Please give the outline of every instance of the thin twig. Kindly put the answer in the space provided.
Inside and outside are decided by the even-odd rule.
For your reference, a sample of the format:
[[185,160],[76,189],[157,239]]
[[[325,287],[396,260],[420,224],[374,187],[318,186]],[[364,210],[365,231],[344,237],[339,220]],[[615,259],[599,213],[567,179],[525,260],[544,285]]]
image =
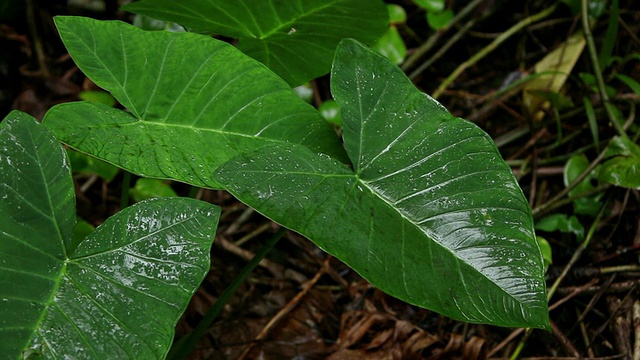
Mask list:
[[580,354],[567,337],[557,326],[554,322],[551,321],[552,331],[553,334],[556,338],[559,343],[564,347],[565,351],[576,358],[580,358],[581,356]]
[[[594,285],[598,280],[594,279],[588,283],[577,288],[574,288],[573,291],[553,304],[549,306],[549,312],[557,308],[572,298],[582,293],[586,289]],[[524,328],[520,328],[515,330],[510,334],[500,343],[490,350],[487,355],[487,358],[491,358],[499,351],[512,341],[523,332],[527,329]]]
[[186,359],[195,347],[199,341],[209,330],[210,326],[240,286],[260,262],[264,261],[267,254],[282,237],[285,233],[286,229],[282,227],[265,244],[234,278],[229,286],[224,291],[208,311],[192,332],[181,339],[172,348],[167,358],[170,359]]
[[[589,244],[606,209],[609,201],[605,201],[602,205],[599,212],[593,222],[587,233],[585,238],[578,248],[575,251],[572,257],[556,280],[548,290],[547,295],[547,303],[552,298],[559,286],[575,263],[579,260],[582,254]],[[526,330],[525,334],[512,354],[510,358],[512,360],[518,359],[520,353],[524,347],[532,330],[530,328]]]
[[606,149],[601,151],[597,158],[577,177],[567,186],[555,196],[544,204],[532,210],[533,216],[535,216],[544,211],[560,200],[565,196],[583,180],[587,177],[604,158],[606,154]]
[[238,360],[243,360],[249,353],[252,350],[256,343],[261,341],[269,334],[270,330],[282,320],[284,316],[291,312],[300,302],[313,287],[326,271],[329,266],[330,257],[327,257],[322,267],[311,280],[304,284],[303,289],[283,308],[269,321],[255,338],[255,340],[248,345],[237,359]]
[[473,0],[452,18],[449,24],[444,28],[437,31],[424,43],[413,52],[402,65],[402,69],[405,71],[409,69],[415,65],[425,53],[429,51],[446,32],[453,26],[472,11],[477,6],[484,0]]
[[632,314],[634,333],[633,359],[634,360],[640,360],[640,300],[635,300],[633,306],[633,310]]
[[546,17],[553,13],[559,4],[556,2],[551,6],[544,10],[538,13],[528,17],[522,20],[503,33],[497,38],[478,52],[472,57],[457,67],[440,85],[433,94],[432,96],[435,100],[445,91],[452,82],[468,68],[476,64],[480,60],[489,54],[510,37],[525,27]]
[[30,35],[33,41],[35,53],[38,61],[39,69],[43,77],[47,79],[51,77],[51,74],[47,66],[46,57],[42,44],[41,40],[38,33],[37,28],[35,17],[35,8],[33,2],[35,0],[26,0],[26,13],[28,26]]
[[463,35],[467,33],[470,28],[476,23],[476,19],[471,19],[453,36],[434,54],[409,75],[409,79],[413,80],[417,77],[426,69],[445,54]]
[[626,139],[629,139],[623,127],[618,121],[617,117],[613,111],[611,102],[606,92],[606,89],[602,73],[599,62],[596,48],[589,22],[588,11],[588,0],[582,0],[581,5],[582,9],[582,22],[584,34],[589,52],[594,74],[597,82],[599,92],[605,109],[609,119],[620,136]]

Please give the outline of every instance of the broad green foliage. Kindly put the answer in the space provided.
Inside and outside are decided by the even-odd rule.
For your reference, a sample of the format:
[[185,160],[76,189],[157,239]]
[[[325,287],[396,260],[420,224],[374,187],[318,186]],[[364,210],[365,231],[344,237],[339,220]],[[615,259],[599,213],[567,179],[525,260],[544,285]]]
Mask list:
[[337,50],[332,72],[332,94],[342,109],[344,143],[354,170],[326,156],[295,145],[277,145],[240,156],[219,169],[217,174],[232,194],[272,219],[306,236],[328,252],[342,260],[379,288],[405,301],[431,309],[460,320],[508,326],[548,327],[542,257],[535,238],[530,208],[508,166],[504,163],[491,139],[475,125],[451,115],[435,101],[417,90],[395,65],[353,40],[344,40]]
[[0,185],[0,305],[0,353],[3,359],[15,359],[41,354],[46,358],[129,358],[136,359],[159,358],[165,356],[172,342],[175,324],[209,268],[209,253],[219,215],[219,208],[206,203],[190,199],[150,200],[125,209],[109,219],[78,245],[72,241],[75,223],[75,197],[68,160],[60,143],[34,119],[24,113],[12,112],[0,125],[0,171],[3,175]]
[[350,266],[381,289],[408,302],[426,307],[457,319],[506,326],[548,327],[543,261],[533,231],[530,208],[508,166],[504,163],[491,139],[475,125],[451,115],[435,101],[416,89],[397,66],[353,40],[344,40],[337,49],[332,71],[331,90],[342,111],[344,150],[325,120],[264,66],[226,44],[204,36],[188,33],[144,32],[122,23],[63,17],[56,20],[66,46],[79,67],[99,85],[112,93],[131,113],[89,103],[58,105],[46,115],[45,122],[61,140],[78,149],[142,175],[178,180],[199,186],[223,187],[266,216],[306,236]]
[[342,38],[351,37],[366,43],[372,43],[382,35],[387,27],[387,9],[381,0],[219,0],[214,1],[206,0],[177,1],[171,0],[142,0],[121,7],[125,10],[164,20],[178,23],[194,31],[205,33],[215,33],[239,39],[238,47],[241,51],[265,64],[292,86],[299,85],[329,72],[335,47]]
[[201,187],[220,188],[219,183],[210,176],[224,162],[244,151],[273,143],[290,142],[302,143],[317,151],[340,157],[344,153],[332,129],[313,108],[298,98],[288,85],[259,63],[243,54],[228,44],[202,35],[188,33],[146,32],[118,21],[105,22],[75,17],[57,17],[56,22],[65,45],[81,70],[98,85],[110,92],[130,113],[95,103],[65,103],[52,108],[46,115],[44,123],[59,139],[75,148],[143,176],[170,179],[178,178]]

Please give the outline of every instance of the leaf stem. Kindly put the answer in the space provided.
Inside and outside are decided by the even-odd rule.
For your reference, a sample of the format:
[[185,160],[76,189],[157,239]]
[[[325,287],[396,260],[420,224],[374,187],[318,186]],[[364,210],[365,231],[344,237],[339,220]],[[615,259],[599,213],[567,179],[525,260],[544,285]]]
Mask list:
[[452,82],[468,68],[476,64],[480,60],[489,54],[510,37],[525,27],[546,17],[553,13],[559,4],[556,2],[551,6],[544,10],[536,14],[530,16],[522,20],[503,33],[482,49],[472,57],[458,66],[440,85],[432,95],[435,100],[445,91]]
[[233,280],[229,286],[224,291],[191,333],[185,336],[174,345],[168,355],[167,359],[175,360],[180,359],[186,359],[195,348],[200,339],[209,329],[213,322],[236,291],[244,282],[248,276],[282,237],[286,233],[286,228],[281,227],[265,244],[247,264]]
[[129,171],[123,170],[123,176],[122,189],[120,203],[120,209],[124,209],[128,207],[129,201],[129,195],[131,178],[131,174]]
[[590,59],[592,64],[593,70],[597,83],[599,92],[607,114],[609,119],[618,133],[621,137],[628,140],[628,137],[622,125],[618,120],[612,108],[613,107],[607,94],[605,85],[599,61],[594,39],[590,28],[588,12],[588,0],[581,0],[581,13],[583,30],[589,52]]
[[[459,13],[454,16],[448,25],[444,28],[435,32],[431,37],[413,52],[411,56],[409,56],[401,67],[405,71],[414,66],[424,54],[434,47],[437,42],[449,29],[467,15],[484,0],[474,0],[462,9]],[[412,75],[418,72],[416,69]]]
[[412,80],[419,76],[422,72],[430,66],[441,57],[443,56],[445,52],[459,40],[463,35],[467,33],[470,28],[476,23],[476,19],[471,19],[454,35],[434,54],[430,58],[424,62],[415,70],[408,76]]

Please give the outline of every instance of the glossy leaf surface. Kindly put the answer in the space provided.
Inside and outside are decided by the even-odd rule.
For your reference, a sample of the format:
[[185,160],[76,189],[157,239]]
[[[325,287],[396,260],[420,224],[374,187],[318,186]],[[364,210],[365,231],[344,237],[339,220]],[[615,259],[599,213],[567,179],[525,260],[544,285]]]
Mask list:
[[125,10],[167,21],[176,22],[194,31],[205,33],[215,33],[239,39],[238,48],[247,54],[263,63],[293,86],[299,85],[329,72],[334,51],[341,38],[352,37],[366,43],[372,43],[384,33],[387,27],[387,9],[381,0],[220,0],[215,1],[201,0],[182,1],[164,0],[142,0],[121,7]]
[[628,138],[615,137],[607,148],[606,155],[609,159],[601,166],[598,175],[599,180],[611,183],[618,186],[635,189],[640,189],[640,147]]
[[354,170],[328,157],[295,145],[271,147],[240,157],[220,168],[218,175],[234,195],[270,218],[308,237],[325,250],[346,263],[380,289],[405,301],[434,310],[459,320],[507,326],[548,327],[542,257],[535,238],[530,209],[510,169],[501,158],[492,140],[475,125],[451,115],[433,99],[418,91],[395,65],[353,40],[344,40],[338,48],[332,71],[332,93],[342,109],[344,142]]
[[205,36],[190,33],[146,32],[118,21],[98,21],[86,18],[57,17],[56,22],[65,45],[81,70],[99,86],[109,91],[129,112],[91,103],[67,103],[56,106],[47,113],[44,123],[62,141],[79,150],[143,176],[167,179],[179,178],[196,186],[216,188],[220,185],[210,176],[216,168],[239,153],[269,144],[285,142],[301,143],[315,150],[344,158],[343,150],[333,130],[311,106],[300,100],[287,84],[258,62],[246,56],[230,45]]
[[60,143],[34,119],[24,113],[12,112],[0,126],[0,169],[3,175],[0,185],[0,274],[0,352],[3,358],[15,359],[41,353],[46,358],[102,358],[106,355],[113,358],[161,358],[166,354],[173,340],[174,326],[209,268],[209,253],[219,215],[219,208],[206,203],[190,199],[151,200],[131,206],[110,218],[76,246],[73,240],[75,221],[75,195],[68,161]]

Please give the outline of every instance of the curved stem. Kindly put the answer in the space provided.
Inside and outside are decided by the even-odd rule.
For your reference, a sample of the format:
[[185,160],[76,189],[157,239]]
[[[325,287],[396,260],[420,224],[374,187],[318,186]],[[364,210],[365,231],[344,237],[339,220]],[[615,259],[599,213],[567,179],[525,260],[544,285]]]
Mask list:
[[582,0],[581,5],[581,13],[583,30],[589,52],[590,57],[599,92],[609,119],[620,136],[628,140],[628,137],[622,125],[618,120],[612,108],[613,107],[607,94],[605,85],[597,54],[595,43],[590,27],[588,13],[588,0]]
[[605,157],[606,151],[606,147],[605,150],[602,150],[596,159],[592,162],[589,165],[585,170],[568,185],[554,197],[542,205],[533,209],[532,213],[534,217],[541,213],[545,211],[555,203],[561,200],[565,196],[583,180]]
[[510,37],[525,27],[546,17],[553,13],[559,4],[555,2],[552,6],[538,13],[528,17],[522,20],[503,33],[468,60],[458,66],[440,85],[433,94],[432,96],[435,100],[445,91],[452,82],[468,68],[476,64],[480,60],[489,54]]
[[123,170],[123,176],[122,189],[120,201],[120,208],[122,209],[126,208],[129,204],[129,197],[131,178],[131,174],[129,171]]
[[426,69],[446,53],[449,49],[451,47],[476,23],[475,18],[469,21],[453,36],[433,55],[429,59],[423,63],[415,70],[408,76],[412,80],[418,76]]
[[445,28],[435,32],[430,38],[413,52],[406,60],[402,65],[401,68],[405,71],[414,66],[420,59],[423,55],[431,49],[444,34],[448,30],[459,21],[473,10],[477,6],[484,0],[474,0],[468,4],[457,14],[453,18],[451,21]]

